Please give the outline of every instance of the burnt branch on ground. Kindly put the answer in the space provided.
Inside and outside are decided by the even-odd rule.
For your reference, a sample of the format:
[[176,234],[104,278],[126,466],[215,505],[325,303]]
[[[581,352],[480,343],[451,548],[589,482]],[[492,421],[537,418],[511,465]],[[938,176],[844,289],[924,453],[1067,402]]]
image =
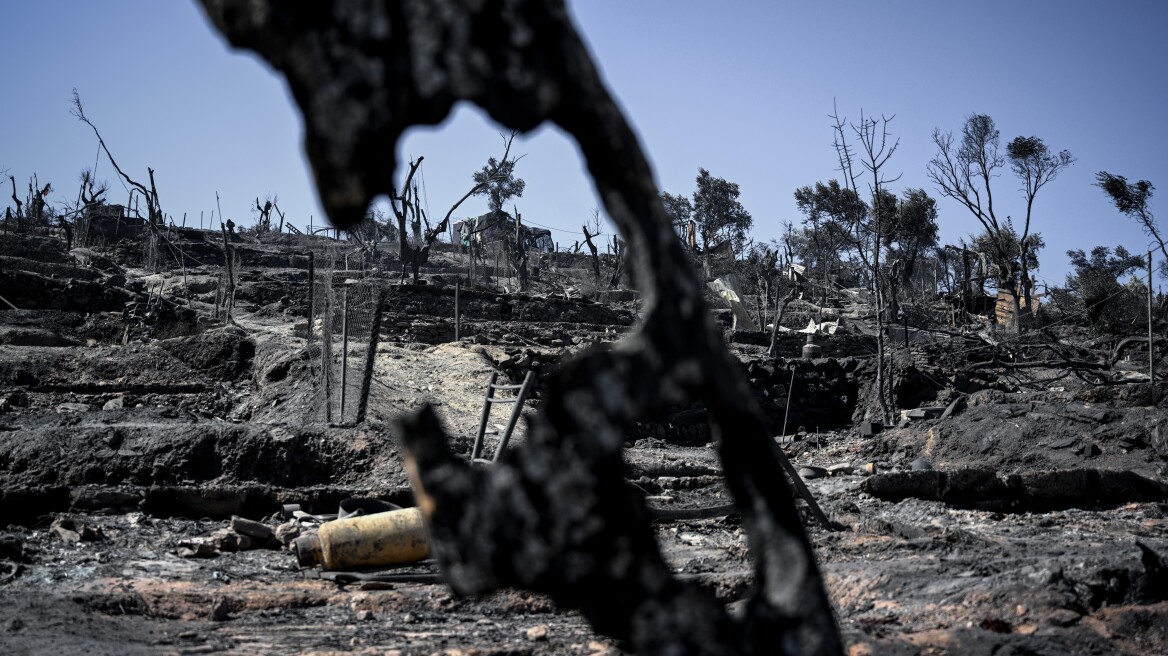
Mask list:
[[[613,350],[592,350],[564,367],[549,382],[545,405],[531,423],[529,443],[492,470],[473,472],[450,459],[432,411],[404,420],[403,441],[415,460],[434,550],[452,587],[479,592],[506,585],[546,590],[566,606],[579,607],[597,629],[645,653],[745,653],[836,654],[842,648],[819,573],[771,439],[744,375],[725,347],[705,305],[694,274],[663,210],[647,159],[625,117],[607,91],[562,2],[554,0],[516,0],[504,3],[468,3],[449,0],[407,0],[391,3],[342,2],[306,5],[260,0],[202,0],[210,19],[234,46],[254,50],[284,74],[305,118],[307,149],[325,209],[341,229],[358,223],[375,196],[391,193],[397,140],[410,126],[442,122],[458,100],[472,101],[507,128],[529,131],[550,120],[577,142],[608,214],[626,239],[631,276],[643,299],[644,323]],[[701,399],[708,409],[727,484],[743,517],[755,563],[757,587],[741,620],[732,620],[711,595],[670,575],[651,536],[643,506],[619,480],[622,441],[629,422],[689,398]]]

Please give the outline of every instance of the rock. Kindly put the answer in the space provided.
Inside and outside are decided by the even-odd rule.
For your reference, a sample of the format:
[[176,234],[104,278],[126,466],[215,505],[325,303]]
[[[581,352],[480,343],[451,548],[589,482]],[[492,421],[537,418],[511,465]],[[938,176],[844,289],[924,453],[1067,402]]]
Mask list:
[[940,416],[941,421],[947,419],[959,413],[965,409],[967,405],[966,396],[958,396],[947,406]]
[[79,532],[81,541],[86,542],[92,542],[103,541],[105,538],[103,530],[99,527],[83,526]]
[[1084,457],[1085,458],[1091,458],[1096,457],[1102,454],[1102,451],[1098,445],[1092,442],[1085,442],[1074,450],[1075,453]]
[[914,471],[923,471],[932,470],[933,468],[932,464],[927,460],[919,456],[910,463],[910,469]]
[[882,432],[884,428],[883,424],[881,422],[867,421],[862,421],[860,425],[860,437],[872,437]]
[[219,556],[219,551],[215,544],[205,540],[188,540],[180,542],[179,546],[178,555],[184,558],[213,558]]
[[227,529],[223,529],[212,534],[212,540],[219,551],[226,552],[245,551],[251,549],[254,541],[248,536]]
[[70,413],[87,412],[91,409],[88,404],[80,403],[74,403],[70,402],[68,403],[62,403],[56,406],[56,411],[59,413]]
[[807,465],[799,468],[798,472],[799,476],[805,480],[812,480],[822,478],[828,475],[828,471],[824,468],[816,466]]
[[59,539],[66,542],[77,542],[81,541],[81,536],[73,519],[68,517],[59,517],[53,521],[50,527],[50,531]]
[[357,621],[369,621],[375,618],[373,611],[368,609],[364,610],[357,611],[356,616]]
[[233,515],[231,519],[231,529],[237,533],[253,538],[259,541],[267,541],[273,539],[274,535],[272,528],[260,522]]
[[294,540],[300,536],[301,531],[299,522],[294,520],[278,525],[274,532],[275,539],[286,547],[290,545]]
[[1162,458],[1168,460],[1168,431],[1161,431],[1159,425],[1152,429],[1149,439],[1150,447]]
[[1070,626],[1078,622],[1082,616],[1078,613],[1069,609],[1055,609],[1046,616],[1046,622],[1051,625],[1055,626],[1064,627]]
[[546,641],[548,638],[549,630],[547,625],[538,625],[527,629],[526,634],[528,640],[537,642]]
[[229,619],[230,606],[226,598],[221,597],[212,602],[210,619],[214,621],[223,621]]
[[1065,438],[1059,439],[1049,444],[1047,448],[1056,449],[1061,449],[1071,447],[1078,441],[1078,437],[1067,437]]
[[23,544],[18,536],[5,534],[0,536],[0,560],[23,561]]
[[837,463],[826,468],[829,475],[834,476],[849,474],[853,472],[854,468],[850,463]]
[[102,410],[106,411],[123,409],[124,405],[124,401],[123,397],[119,396],[108,401],[103,405]]

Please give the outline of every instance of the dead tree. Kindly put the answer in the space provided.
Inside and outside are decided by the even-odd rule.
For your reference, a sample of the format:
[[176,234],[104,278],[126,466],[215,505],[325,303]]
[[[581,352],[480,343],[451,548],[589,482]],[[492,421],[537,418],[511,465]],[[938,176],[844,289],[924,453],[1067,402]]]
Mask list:
[[16,194],[16,189],[14,176],[9,175],[12,188],[12,193],[11,197],[16,205],[16,210],[15,217],[19,228],[19,226],[23,219],[23,203]]
[[626,251],[624,242],[614,235],[612,238],[611,248],[614,254],[613,267],[609,282],[610,288],[617,289],[623,276]]
[[148,167],[149,188],[129,177],[119,166],[106,145],[97,127],[85,116],[83,104],[76,89],[74,88],[71,114],[91,128],[97,137],[101,148],[118,174],[126,183],[130,185],[147,200],[148,218],[150,225],[155,227],[163,225],[164,221],[154,178],[154,170]]
[[[578,144],[607,212],[628,242],[630,273],[643,298],[643,319],[618,347],[585,351],[548,377],[544,404],[531,420],[525,447],[508,451],[493,468],[477,470],[453,455],[433,409],[428,406],[401,421],[398,428],[428,527],[431,549],[451,586],[459,593],[483,593],[509,585],[548,594],[561,607],[578,608],[597,630],[645,654],[841,654],[842,647],[825,591],[773,441],[739,363],[728,352],[707,308],[682,245],[673,232],[636,135],[604,85],[561,0],[515,0],[500,14],[498,4],[427,0],[378,3],[338,2],[310,7],[271,0],[202,0],[211,20],[234,45],[255,50],[285,75],[305,118],[307,149],[325,209],[341,228],[360,222],[372,198],[389,193],[397,141],[409,126],[442,122],[459,100],[473,101],[504,126],[526,131],[552,121]],[[690,399],[705,401],[727,483],[744,520],[755,564],[756,587],[740,618],[733,618],[713,595],[673,576],[656,543],[644,502],[624,483],[623,442],[630,422]]]
[[529,288],[528,273],[528,255],[527,242],[521,222],[521,215],[515,207],[515,231],[513,235],[504,235],[504,248],[507,261],[519,282],[519,291],[525,291]]
[[[425,157],[420,156],[409,165],[409,170],[400,192],[390,191],[390,205],[396,219],[402,265],[401,280],[405,281],[407,266],[411,269],[413,283],[418,285],[420,268],[428,261],[430,251],[439,236],[446,232],[452,215],[462,203],[472,196],[486,188],[490,182],[502,173],[504,164],[508,163],[508,157],[516,132],[512,131],[509,136],[504,138],[504,154],[500,163],[487,173],[486,179],[476,184],[452,205],[441,222],[432,227],[424,210],[418,200],[418,188],[413,179]],[[406,230],[407,220],[415,227],[415,233],[420,232],[420,226],[424,223],[425,231],[418,240],[417,235],[414,244],[410,244]],[[514,160],[508,165],[513,167]]]
[[270,198],[265,199],[265,202],[261,205],[258,195],[255,200],[255,210],[260,214],[255,227],[257,234],[265,233],[271,231],[271,216],[274,206],[273,200]]
[[601,275],[600,270],[599,255],[598,250],[592,239],[595,235],[589,233],[588,225],[582,227],[586,245],[590,249],[592,267],[596,284],[599,285]]

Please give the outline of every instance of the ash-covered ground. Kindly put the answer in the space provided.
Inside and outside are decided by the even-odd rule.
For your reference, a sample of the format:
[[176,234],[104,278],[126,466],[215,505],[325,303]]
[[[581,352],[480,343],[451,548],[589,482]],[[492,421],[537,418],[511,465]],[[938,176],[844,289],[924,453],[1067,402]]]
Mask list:
[[[529,408],[539,405],[539,374],[581,349],[618,340],[637,321],[636,295],[589,290],[587,264],[570,258],[545,261],[531,292],[464,284],[459,291],[460,339],[454,340],[455,255],[437,253],[420,286],[394,284],[385,305],[364,422],[340,426],[321,417],[320,352],[307,339],[308,253],[338,261],[355,246],[318,237],[239,237],[232,247],[240,260],[232,319],[215,311],[224,269],[219,234],[184,230],[168,237],[184,254],[185,269],[149,270],[136,243],[70,253],[56,237],[9,234],[0,239],[0,294],[18,309],[0,308],[0,514],[0,641],[6,653],[189,653],[620,654],[622,646],[595,634],[578,614],[559,610],[545,598],[515,591],[482,598],[456,598],[439,582],[322,580],[315,569],[300,569],[285,541],[315,528],[280,515],[282,504],[298,503],[310,513],[331,513],[347,497],[378,497],[408,506],[413,500],[390,421],[427,401],[437,408],[461,453],[470,452],[491,370],[513,384],[536,372]],[[955,337],[898,348],[894,381],[904,420],[871,436],[860,432],[872,405],[874,344],[848,330],[820,338],[825,358],[800,360],[803,335],[782,336],[778,360],[766,357],[766,334],[734,333],[729,338],[782,445],[833,525],[830,530],[804,515],[850,654],[1168,654],[1168,417],[1140,374],[1140,354],[1110,358],[1110,343],[1061,326],[988,345],[984,339]],[[701,407],[688,407],[628,428],[628,479],[655,509],[695,509],[728,503]],[[751,591],[752,573],[744,530],[734,514],[709,519],[656,521],[658,542],[677,573],[706,587],[734,608]],[[494,409],[487,446],[492,450],[508,411]],[[372,256],[344,274],[378,275]],[[425,561],[396,573],[435,574]],[[521,421],[511,448],[524,448]]]

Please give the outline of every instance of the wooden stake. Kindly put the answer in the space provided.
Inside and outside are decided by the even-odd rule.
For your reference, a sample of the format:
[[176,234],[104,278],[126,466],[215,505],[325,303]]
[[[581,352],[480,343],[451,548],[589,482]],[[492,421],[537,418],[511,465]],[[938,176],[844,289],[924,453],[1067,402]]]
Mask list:
[[1152,251],[1149,251],[1147,264],[1148,274],[1148,299],[1147,310],[1148,324],[1149,370],[1149,393],[1150,401],[1153,406],[1156,402],[1154,386],[1155,382],[1154,364],[1155,360],[1154,353],[1153,320],[1153,293],[1152,289],[1153,279]]

